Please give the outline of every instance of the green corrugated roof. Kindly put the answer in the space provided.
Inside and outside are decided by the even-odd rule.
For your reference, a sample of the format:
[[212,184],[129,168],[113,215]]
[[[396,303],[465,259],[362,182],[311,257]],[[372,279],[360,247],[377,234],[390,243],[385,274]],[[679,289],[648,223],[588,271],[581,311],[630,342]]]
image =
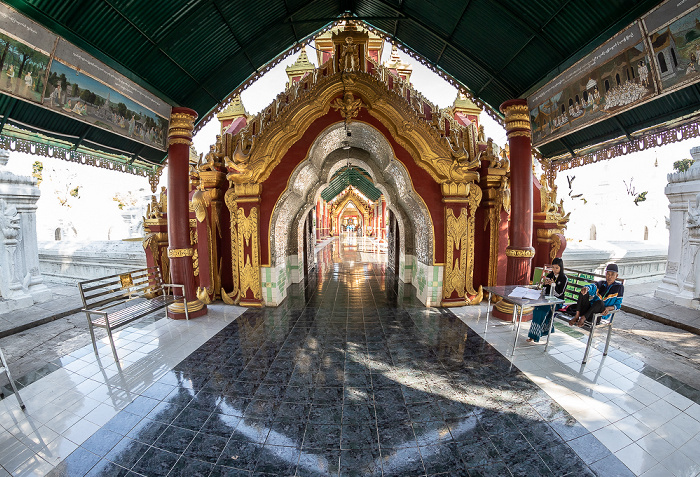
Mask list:
[[321,197],[328,203],[343,192],[348,186],[352,186],[371,201],[377,201],[381,196],[381,191],[374,186],[373,182],[369,179],[361,171],[354,167],[346,167],[335,173],[333,178],[328,185],[321,193]]
[[[239,86],[292,46],[297,45],[344,14],[355,16],[423,57],[429,63],[452,76],[495,109],[505,100],[527,96],[660,2],[656,0],[484,0],[431,2],[423,0],[203,0],[106,0],[84,1],[40,0],[2,0],[174,105],[192,107],[203,118]],[[164,154],[123,137],[89,128],[84,124],[25,103],[10,110],[0,103],[0,113],[23,124],[54,132],[58,137],[82,137],[93,146],[137,155],[153,162],[162,162]],[[700,96],[694,91],[678,92],[619,116],[628,133],[639,129],[642,125],[655,124],[700,110]],[[608,120],[543,147],[546,157],[604,140],[615,133]]]

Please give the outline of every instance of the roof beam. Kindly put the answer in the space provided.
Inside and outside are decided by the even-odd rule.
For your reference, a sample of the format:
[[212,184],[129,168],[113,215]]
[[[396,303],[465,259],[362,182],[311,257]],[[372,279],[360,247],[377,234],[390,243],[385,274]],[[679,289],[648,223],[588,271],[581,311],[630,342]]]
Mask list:
[[72,151],[76,151],[81,144],[85,139],[87,135],[89,132],[93,127],[92,125],[88,125],[84,130],[80,137],[76,140],[71,148]]
[[[299,42],[299,38],[295,27],[293,23],[292,24],[292,29],[295,40],[295,42]],[[283,0],[283,2],[286,14],[289,15],[289,9],[288,5],[287,0]],[[289,17],[290,19],[291,21],[291,17]]]
[[[252,68],[257,71],[257,69],[253,63],[247,51],[247,47],[245,49],[235,33],[233,27],[228,20],[224,15],[219,6],[216,0],[212,0],[212,3],[217,11],[217,12],[226,25],[230,32],[234,40],[239,46]],[[296,31],[295,33],[295,39],[296,37]],[[285,1],[285,7],[286,5],[286,0]]]
[[[350,20],[363,21],[405,21],[410,19],[406,17],[388,16],[353,16],[346,18]],[[321,23],[325,24],[331,22],[341,19],[341,17],[321,17],[319,18],[303,20],[287,20],[283,23],[289,23],[293,25],[298,24]]]
[[[542,40],[553,50],[555,51],[561,60],[566,58],[565,54],[552,42],[548,35],[542,30],[546,24],[539,29],[530,25],[529,23],[515,13],[508,7],[507,7],[497,0],[489,0],[490,3],[496,6],[505,13],[512,19],[529,31],[533,35],[537,37],[542,36]],[[558,13],[563,7],[562,7],[556,12]],[[547,23],[551,22],[551,17],[550,19]]]
[[[470,4],[470,0],[467,0],[464,7],[458,20],[455,24],[448,38],[449,41],[452,41],[454,35],[459,25],[462,21]],[[446,42],[442,49],[435,62],[437,64],[438,64],[447,46]]]
[[566,149],[570,154],[572,158],[575,157],[576,157],[576,153],[566,140],[563,137],[559,139],[559,141]]
[[[309,0],[300,7],[290,13],[283,21],[287,21],[313,4],[318,2],[320,0]],[[213,71],[219,70],[233,60],[238,52],[237,53],[231,54],[212,70],[208,72],[206,76],[208,77],[212,76]],[[267,32],[280,23],[276,20],[271,22],[259,29],[254,36],[258,37]],[[246,51],[249,49],[248,45],[240,44],[242,50]],[[256,68],[254,64],[251,61],[251,65],[254,71],[259,72],[261,68]],[[218,100],[217,100],[217,104],[223,102]],[[333,21],[340,19],[336,17]],[[236,89],[237,85],[232,91]],[[204,89],[201,85],[200,88]],[[195,92],[193,91],[190,96]]]
[[[415,18],[407,17],[407,19],[411,21],[424,30],[437,38],[464,56],[483,71],[495,81],[505,88],[512,97],[518,96],[517,95],[516,89],[511,85],[500,78],[496,77],[496,74],[484,63],[469,52],[454,43],[442,34],[434,30],[422,22]],[[403,13],[384,0],[375,0],[380,4],[394,11],[399,14]]]
[[203,90],[209,96],[218,103],[222,101],[205,88],[202,85],[198,80],[176,61],[165,52],[162,48],[158,47],[158,44],[152,39],[136,25],[125,15],[114,6],[112,4],[109,0],[101,0],[105,3],[121,17],[126,21],[141,35],[150,43],[162,54],[177,67],[183,72]]
[[[499,70],[497,74],[500,75],[519,55],[534,39],[539,37],[535,32],[532,35],[515,54],[513,54],[505,64]],[[558,10],[540,27],[539,31],[542,32],[545,27],[569,4],[571,0],[567,0],[564,4],[562,4]],[[477,96],[490,84],[491,80],[488,80],[476,94]]]
[[18,100],[15,98],[11,98],[4,110],[2,120],[0,120],[0,134],[4,128],[4,127],[17,104]]
[[613,116],[612,118],[615,123],[618,127],[624,134],[630,142],[633,138],[627,130],[620,121],[617,116]]

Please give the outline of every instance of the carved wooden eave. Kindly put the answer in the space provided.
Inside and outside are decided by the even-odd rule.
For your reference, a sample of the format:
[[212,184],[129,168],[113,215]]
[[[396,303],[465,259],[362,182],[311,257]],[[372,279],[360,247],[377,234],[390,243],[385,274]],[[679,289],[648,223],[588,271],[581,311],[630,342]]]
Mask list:
[[[266,180],[291,146],[298,141],[313,122],[329,112],[333,100],[349,92],[362,101],[361,106],[388,128],[395,140],[407,150],[417,164],[431,175],[437,183],[479,181],[479,161],[476,157],[476,132],[474,126],[462,127],[441,111],[434,111],[430,123],[407,99],[388,87],[389,70],[378,65],[371,73],[357,72],[347,73],[333,72],[334,66],[330,60],[300,82],[291,86],[235,136],[225,135],[221,139],[221,146],[229,173],[228,179],[234,183],[260,183]],[[394,86],[399,79],[393,76]]]

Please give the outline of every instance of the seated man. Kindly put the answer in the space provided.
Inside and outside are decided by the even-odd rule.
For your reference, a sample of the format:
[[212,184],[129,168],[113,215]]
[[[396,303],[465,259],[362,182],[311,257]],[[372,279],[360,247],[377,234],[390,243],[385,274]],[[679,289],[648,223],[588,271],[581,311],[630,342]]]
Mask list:
[[591,323],[594,314],[601,313],[607,313],[601,319],[609,319],[609,313],[615,309],[620,309],[624,291],[624,287],[622,283],[616,281],[618,274],[618,266],[612,263],[607,265],[605,272],[606,279],[593,283],[581,288],[577,302],[576,315],[568,324],[583,327],[585,322]]

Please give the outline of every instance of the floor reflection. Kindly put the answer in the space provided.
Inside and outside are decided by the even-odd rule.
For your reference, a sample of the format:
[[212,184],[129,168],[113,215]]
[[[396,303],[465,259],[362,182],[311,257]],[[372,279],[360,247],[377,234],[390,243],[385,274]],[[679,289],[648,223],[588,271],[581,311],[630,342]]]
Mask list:
[[405,289],[385,266],[386,254],[370,239],[353,237],[341,246],[337,240],[320,252],[317,273],[293,289],[281,307],[247,311],[127,406],[56,469],[58,475],[127,475],[129,471],[145,475],[300,475],[487,475],[594,475],[565,441],[587,433],[576,421],[501,355],[448,310],[421,307],[410,286]]

